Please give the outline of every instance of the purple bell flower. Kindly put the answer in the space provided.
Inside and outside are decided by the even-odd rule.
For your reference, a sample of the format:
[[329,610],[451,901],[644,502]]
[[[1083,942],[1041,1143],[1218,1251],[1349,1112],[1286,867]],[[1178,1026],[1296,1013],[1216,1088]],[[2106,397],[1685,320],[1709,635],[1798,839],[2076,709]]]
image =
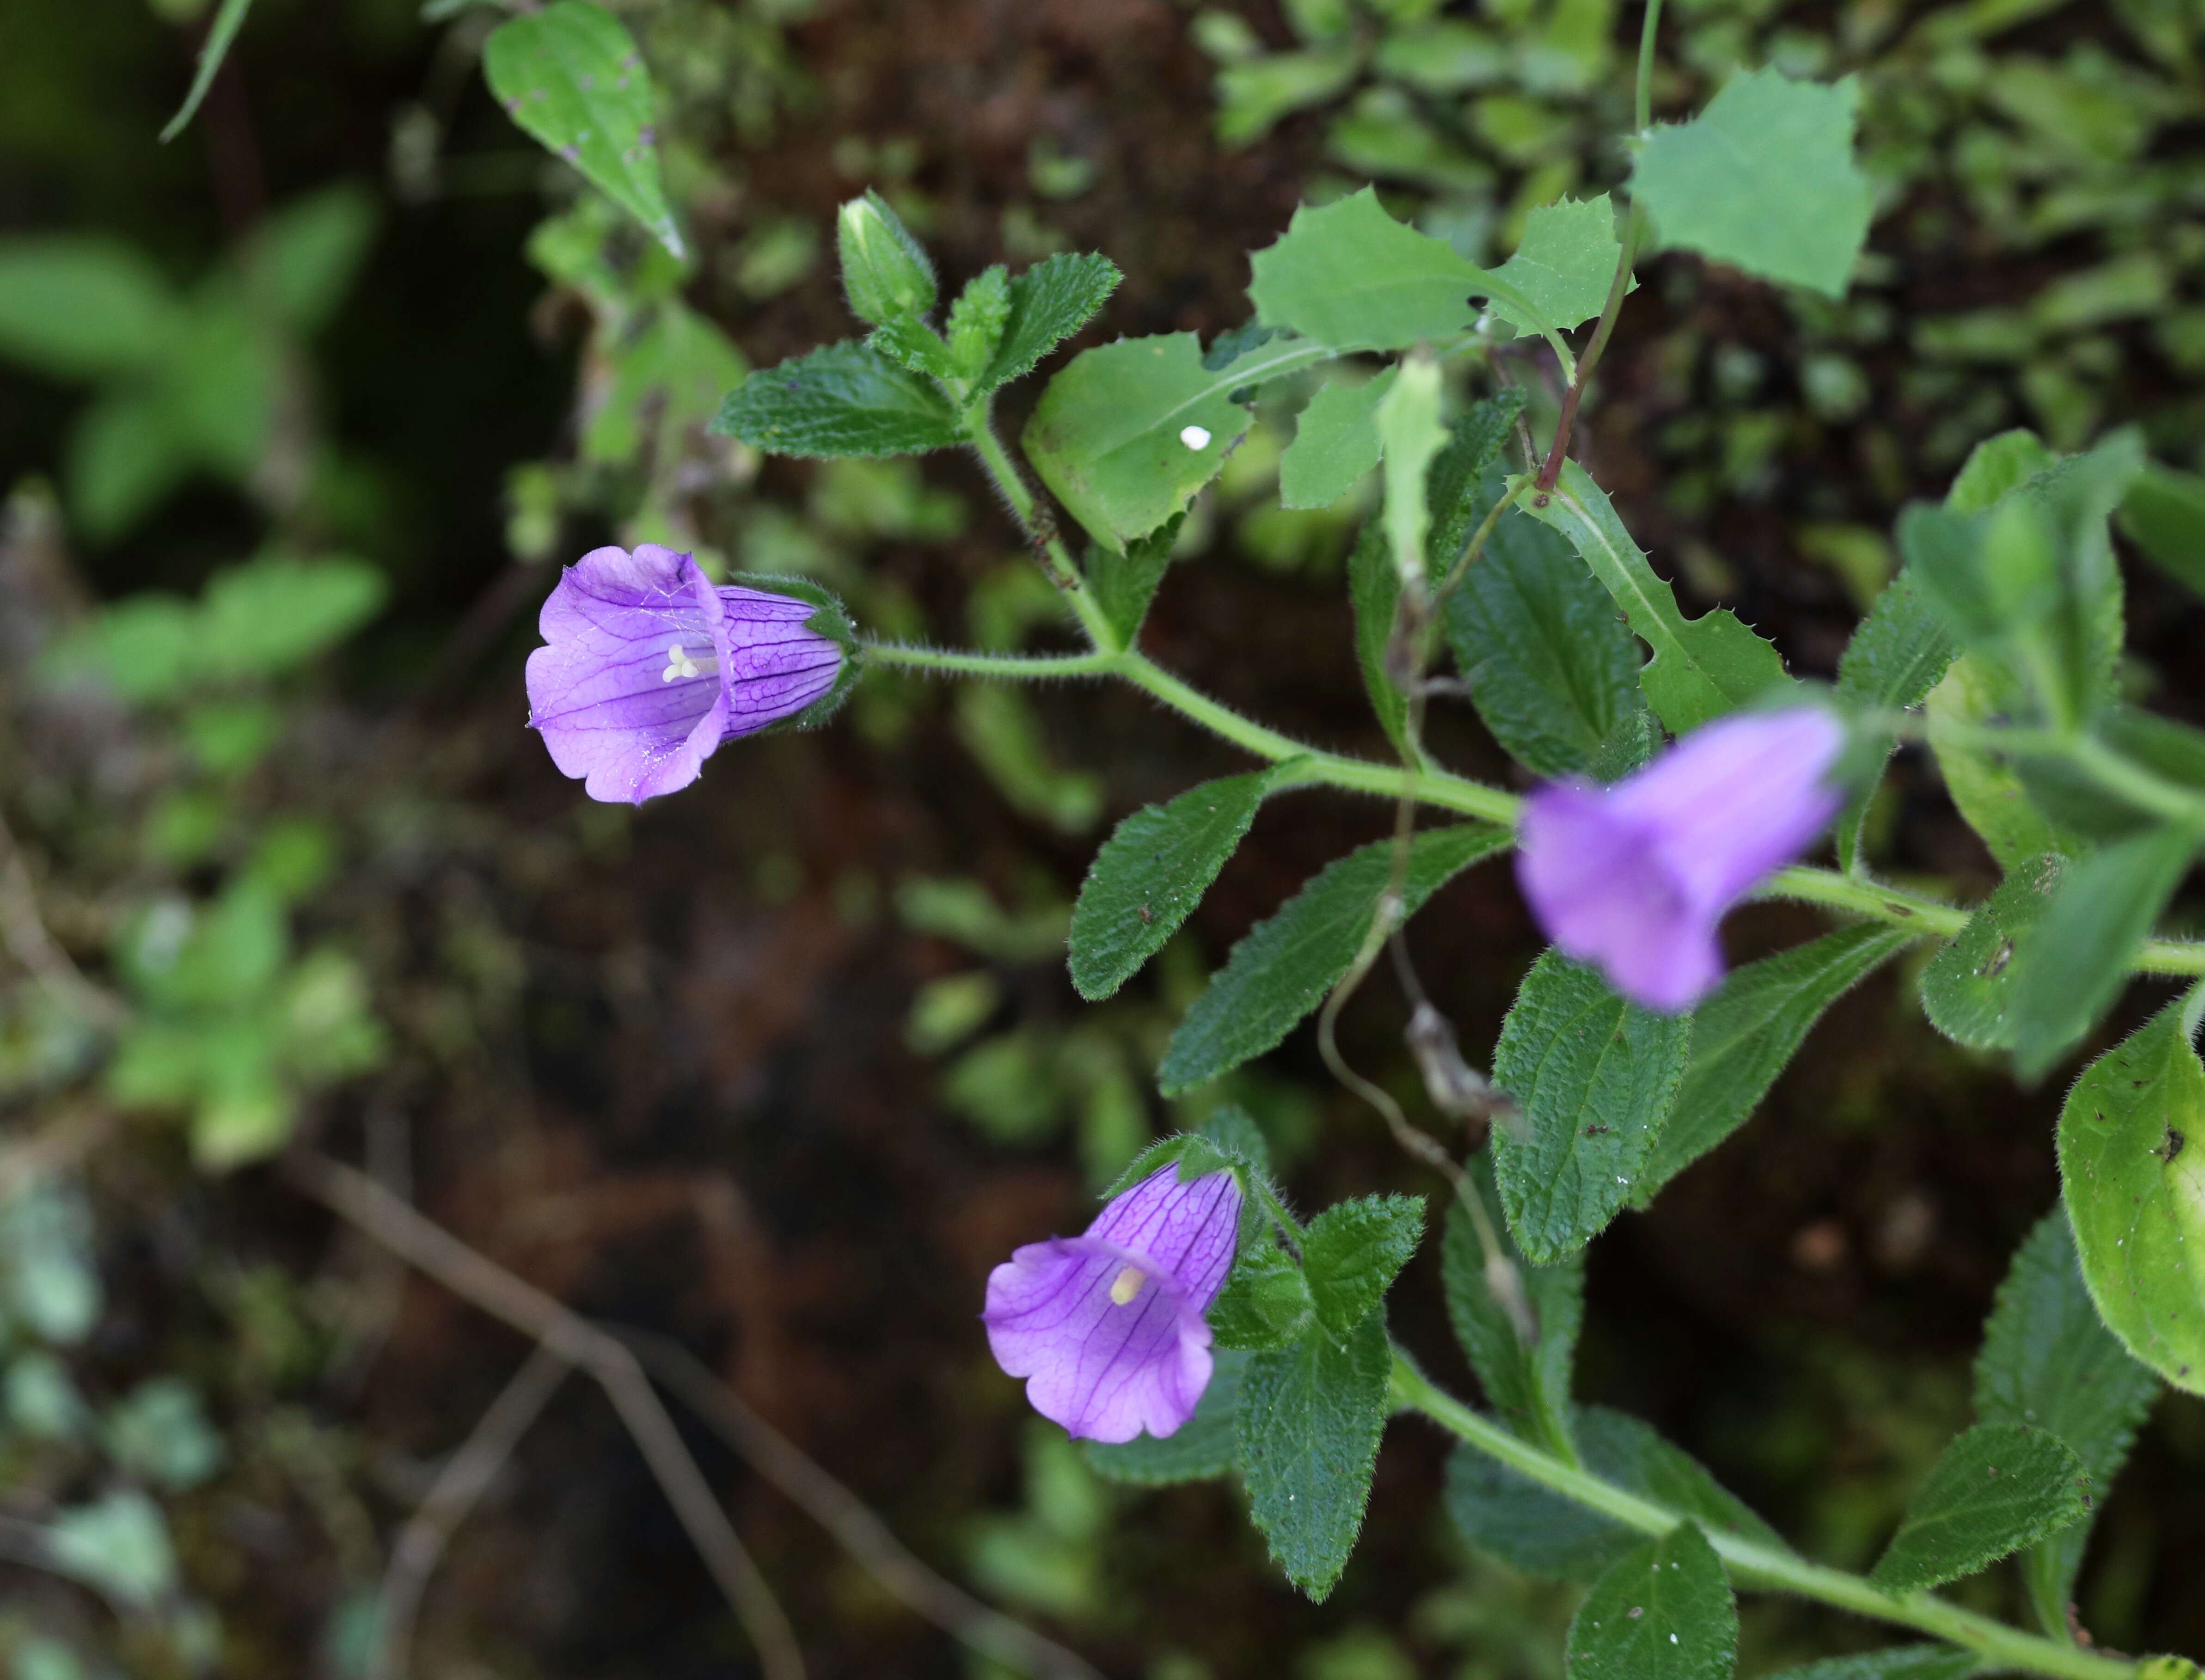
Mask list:
[[1716,929],[1724,912],[1756,883],[1800,854],[1836,813],[1842,798],[1828,778],[1845,742],[1841,724],[1821,709],[1798,709],[1724,719],[1696,730],[1644,769],[1608,787],[1575,781],[1549,785],[1527,799],[1519,822],[1518,878],[1536,919],[1563,954],[1598,967],[1614,990],[1645,1007],[1672,1012],[1690,1008],[1717,984],[1724,970]]
[[1203,1315],[1217,1296],[1233,1262],[1242,1193],[1232,1172],[1216,1172],[1183,1183],[1174,1161],[1110,1202],[1082,1236],[1024,1245],[989,1275],[984,1317],[993,1356],[1007,1375],[1026,1378],[1029,1403],[1075,1437],[1118,1444],[1142,1433],[1169,1437],[1192,1416],[1212,1376],[1211,1332]]
[[810,625],[824,603],[740,585],[714,586],[687,554],[644,543],[632,553],[615,547],[595,549],[563,572],[541,610],[538,626],[546,644],[529,656],[526,674],[531,718],[562,773],[585,779],[585,793],[597,801],[639,803],[689,785],[720,743],[793,717],[835,692],[845,669],[846,647]]

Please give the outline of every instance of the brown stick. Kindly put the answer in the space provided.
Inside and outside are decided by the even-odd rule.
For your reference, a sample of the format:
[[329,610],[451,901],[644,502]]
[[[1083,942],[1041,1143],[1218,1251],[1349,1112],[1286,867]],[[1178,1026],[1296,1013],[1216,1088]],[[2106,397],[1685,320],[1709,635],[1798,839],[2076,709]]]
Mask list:
[[296,1150],[284,1159],[284,1172],[295,1186],[478,1307],[532,1338],[552,1355],[589,1371],[612,1400],[698,1551],[758,1653],[766,1680],[805,1680],[804,1660],[787,1618],[690,1455],[634,1356],[625,1345],[452,1236],[357,1170],[310,1150]]

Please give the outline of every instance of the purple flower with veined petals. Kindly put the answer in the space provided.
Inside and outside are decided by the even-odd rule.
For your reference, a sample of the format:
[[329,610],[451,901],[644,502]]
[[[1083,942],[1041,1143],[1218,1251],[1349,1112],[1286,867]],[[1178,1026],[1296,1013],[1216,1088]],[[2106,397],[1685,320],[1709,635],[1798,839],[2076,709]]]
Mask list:
[[1212,1376],[1211,1333],[1204,1315],[1220,1291],[1234,1259],[1242,1193],[1232,1172],[1217,1171],[1183,1183],[1174,1161],[1110,1202],[1082,1236],[1025,1245],[990,1273],[984,1318],[994,1357],[1007,1375],[1026,1378],[1029,1403],[1076,1438],[1123,1443],[1141,1433],[1169,1437],[1192,1416]]
[[561,772],[585,779],[585,792],[597,801],[636,803],[686,787],[719,744],[792,717],[834,692],[843,673],[846,647],[810,626],[824,603],[740,585],[715,586],[686,554],[643,543],[632,553],[613,546],[592,550],[564,572],[540,611],[539,629],[547,644],[529,656],[526,674],[532,718]]
[[1649,1008],[1673,1012],[1691,1007],[1718,983],[1724,970],[1716,930],[1723,913],[1758,882],[1800,854],[1835,814],[1842,799],[1828,778],[1845,742],[1840,723],[1818,709],[1796,709],[1727,718],[1696,730],[1643,769],[1608,787],[1576,781],[1549,785],[1527,799],[1519,822],[1518,877],[1536,919],[1563,954],[1597,966],[1615,991]]

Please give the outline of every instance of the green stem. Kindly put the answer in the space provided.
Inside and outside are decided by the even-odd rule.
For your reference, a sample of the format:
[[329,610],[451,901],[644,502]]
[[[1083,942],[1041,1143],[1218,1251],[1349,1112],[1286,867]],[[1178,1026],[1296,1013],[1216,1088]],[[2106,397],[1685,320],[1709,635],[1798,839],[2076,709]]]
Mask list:
[[993,430],[985,402],[966,411],[966,432],[988,472],[1036,550],[1053,582],[1062,591],[1091,643],[1099,650],[1115,651],[1121,640],[1089,590],[1083,573],[1059,538],[1037,522],[1035,497]]
[[[1814,1599],[1873,1619],[1909,1626],[1982,1655],[1993,1665],[2074,1680],[2131,1680],[2137,1665],[2035,1635],[1921,1592],[1893,1596],[1861,1576],[1810,1562],[1791,1552],[1709,1528],[1705,1536],[1744,1588]],[[1611,1484],[1518,1437],[1434,1386],[1397,1350],[1391,1377],[1392,1398],[1532,1481],[1560,1495],[1649,1535],[1664,1535],[1688,1519],[1685,1515]]]
[[1114,674],[1118,656],[1103,650],[1079,655],[1007,656],[987,653],[938,650],[909,644],[865,639],[861,644],[873,662],[955,674],[1010,680],[1043,680],[1103,676]]
[[1643,23],[1636,74],[1634,113],[1636,130],[1642,134],[1651,124],[1651,82],[1659,22],[1664,0],[1649,0]]

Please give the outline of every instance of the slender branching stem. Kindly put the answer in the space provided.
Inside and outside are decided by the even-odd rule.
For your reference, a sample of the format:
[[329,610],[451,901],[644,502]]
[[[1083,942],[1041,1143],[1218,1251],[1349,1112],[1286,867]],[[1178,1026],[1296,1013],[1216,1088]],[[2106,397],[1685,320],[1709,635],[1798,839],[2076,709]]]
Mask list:
[[1089,641],[1099,651],[1116,650],[1122,640],[1088,587],[1085,576],[1049,525],[1039,516],[1035,496],[994,431],[985,402],[966,411],[966,431],[982,464],[1023,531],[1047,575],[1061,590]]
[[[2035,1635],[1960,1607],[1926,1592],[1887,1594],[1863,1576],[1813,1563],[1784,1549],[1709,1528],[1705,1535],[1741,1587],[1816,1600],[1872,1619],[1909,1627],[1981,1654],[1988,1668],[2021,1671],[2071,1680],[2132,1680],[2136,1664]],[[1650,1536],[1667,1534],[1690,1517],[1613,1484],[1515,1434],[1435,1386],[1397,1349],[1392,1373],[1391,1396],[1396,1405],[1421,1413],[1446,1430],[1556,1494]]]

